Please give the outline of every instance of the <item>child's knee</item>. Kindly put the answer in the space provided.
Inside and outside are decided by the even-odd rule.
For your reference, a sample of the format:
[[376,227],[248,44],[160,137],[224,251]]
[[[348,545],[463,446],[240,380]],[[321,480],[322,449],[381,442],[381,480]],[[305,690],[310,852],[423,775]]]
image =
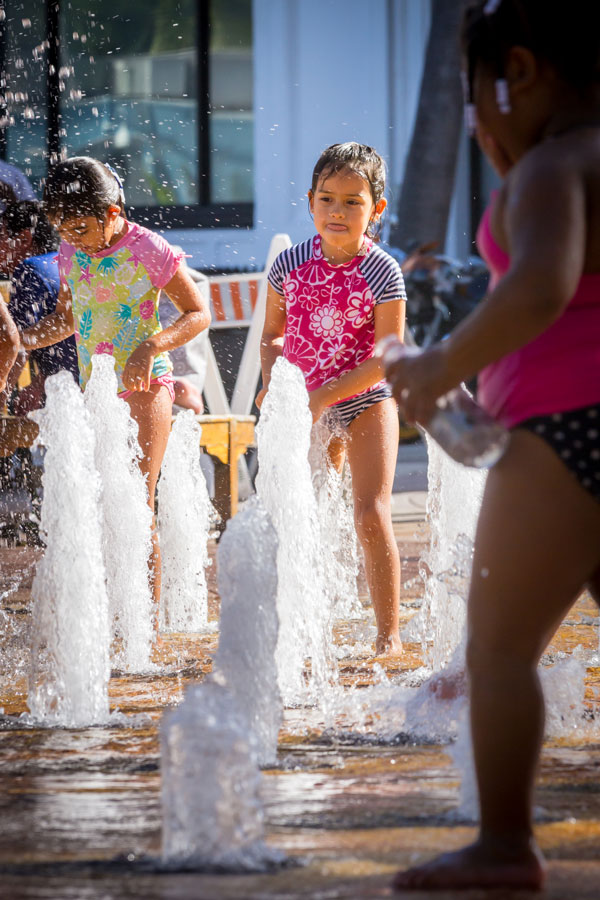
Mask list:
[[389,505],[381,500],[376,499],[365,501],[360,501],[356,504],[355,511],[355,527],[359,538],[367,539],[377,536],[386,526],[390,517],[390,512]]
[[485,683],[489,685],[493,682],[498,682],[504,687],[514,684],[520,684],[525,679],[536,672],[537,661],[535,652],[529,653],[522,648],[517,652],[508,640],[505,646],[495,640],[491,642],[472,634],[469,638],[466,650],[466,662],[471,685]]

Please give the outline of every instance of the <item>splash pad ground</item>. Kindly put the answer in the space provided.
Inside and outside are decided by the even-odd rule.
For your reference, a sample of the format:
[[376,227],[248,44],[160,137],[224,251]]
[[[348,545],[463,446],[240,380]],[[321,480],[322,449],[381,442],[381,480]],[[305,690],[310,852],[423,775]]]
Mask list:
[[[261,898],[347,898],[351,900],[391,896],[388,884],[394,870],[469,841],[473,827],[451,819],[458,799],[458,774],[444,746],[380,743],[320,730],[308,709],[287,709],[279,744],[278,767],[264,772],[264,797],[268,842],[303,864],[269,874],[233,875],[155,872],[149,862],[160,855],[160,749],[158,728],[163,710],[178,703],[187,684],[208,673],[219,636],[165,636],[165,651],[157,672],[147,677],[113,673],[110,683],[111,708],[123,713],[116,726],[75,730],[22,728],[17,718],[26,708],[26,677],[15,661],[29,621],[30,589],[36,550],[0,549],[3,637],[0,662],[3,716],[0,720],[0,897],[15,900],[116,900],[133,897],[149,900],[257,900]],[[538,839],[549,861],[549,884],[544,896],[557,900],[596,900],[600,881],[600,743],[562,738],[545,744],[537,799]],[[418,560],[427,542],[426,524],[405,522],[395,525],[403,563],[402,619],[407,623],[419,606],[424,586],[418,575]],[[598,647],[597,611],[590,598],[581,597],[549,649],[549,658],[571,653],[580,645],[591,651]],[[372,685],[381,675],[370,658],[348,657],[338,660],[344,688]],[[382,663],[391,679],[420,666],[420,646],[410,643],[400,664]],[[588,669],[586,703],[589,714],[600,715],[600,669]],[[336,641],[341,647],[356,639],[355,624],[347,622],[336,627]],[[219,618],[214,567],[209,572],[209,616]],[[463,896],[474,898],[509,896],[475,891]],[[438,891],[440,900],[458,895]]]

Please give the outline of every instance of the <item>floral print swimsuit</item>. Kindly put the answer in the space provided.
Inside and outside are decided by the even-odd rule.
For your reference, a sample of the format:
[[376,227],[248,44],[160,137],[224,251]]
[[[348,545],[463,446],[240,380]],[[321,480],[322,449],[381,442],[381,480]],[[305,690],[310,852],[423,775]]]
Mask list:
[[[284,338],[283,355],[302,370],[305,376],[307,390],[311,391],[339,377],[373,356],[375,340],[374,308],[377,304],[406,298],[402,273],[396,261],[366,237],[357,256],[344,265],[332,266],[324,259],[321,249],[321,239],[319,235],[281,252],[271,268],[268,278],[273,288],[286,299],[286,326]],[[368,394],[380,399],[391,395],[384,382],[379,382],[366,390],[333,405],[341,412],[345,404],[355,412],[350,421],[365,407],[358,400],[365,401]]]
[[[91,374],[91,359],[94,354],[106,353],[114,356],[119,393],[127,392],[121,380],[123,369],[133,350],[143,341],[162,330],[158,316],[158,304],[161,289],[171,280],[183,257],[183,253],[175,252],[163,238],[134,223],[128,223],[128,230],[114,245],[90,256],[65,242],[61,244],[58,260],[61,282],[66,283],[71,291],[81,386],[85,387]],[[161,381],[173,368],[167,353],[160,353],[154,358],[152,381]]]

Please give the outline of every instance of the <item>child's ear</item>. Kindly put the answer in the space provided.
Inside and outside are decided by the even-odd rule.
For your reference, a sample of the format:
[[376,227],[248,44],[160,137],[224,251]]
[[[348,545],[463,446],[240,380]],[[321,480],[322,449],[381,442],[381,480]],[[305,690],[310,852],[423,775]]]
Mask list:
[[385,209],[387,205],[387,201],[385,198],[381,198],[377,203],[374,210],[374,215],[381,216]]
[[312,190],[309,190],[307,194],[309,201],[309,209],[311,213],[314,213],[314,194]]
[[527,89],[533,85],[540,75],[540,67],[538,61],[535,56],[529,48],[519,46],[515,46],[510,49],[505,66],[505,77],[512,94]]
[[109,206],[107,213],[110,220],[115,220],[121,213],[121,208],[113,204]]

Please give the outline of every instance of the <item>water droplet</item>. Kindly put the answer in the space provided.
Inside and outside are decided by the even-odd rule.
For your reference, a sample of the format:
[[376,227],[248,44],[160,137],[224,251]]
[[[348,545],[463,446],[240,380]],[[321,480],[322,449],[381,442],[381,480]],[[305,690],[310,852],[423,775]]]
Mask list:
[[487,567],[483,567],[480,573],[482,578],[487,578],[489,575],[489,570]]

